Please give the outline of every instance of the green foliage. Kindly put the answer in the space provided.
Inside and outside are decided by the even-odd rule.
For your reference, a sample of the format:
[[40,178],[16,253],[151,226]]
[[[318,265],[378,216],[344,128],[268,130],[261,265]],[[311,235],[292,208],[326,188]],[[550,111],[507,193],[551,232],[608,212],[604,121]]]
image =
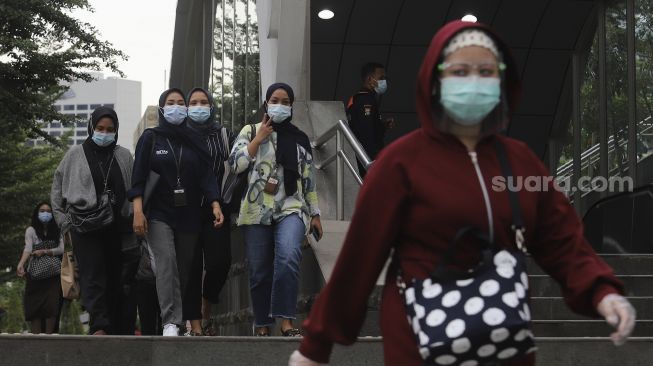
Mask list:
[[29,329],[24,320],[23,303],[23,298],[25,283],[25,281],[21,279],[17,279],[10,282],[4,282],[0,284],[0,308],[4,309],[6,312],[0,319],[0,333],[21,333]]
[[[52,105],[66,88],[62,83],[78,80],[91,81],[90,71],[99,70],[105,67],[122,75],[117,66],[118,59],[127,59],[123,53],[114,49],[110,43],[98,39],[95,28],[72,17],[70,12],[78,9],[92,10],[86,0],[5,0],[0,3],[0,124],[3,128],[3,134],[9,131],[23,131],[29,133],[30,137],[42,136],[52,143],[61,145],[59,141],[48,136],[40,130],[41,121],[70,121],[53,109]],[[11,138],[23,137],[11,135]]]
[[[24,242],[24,232],[29,222],[32,209],[39,200],[48,200],[54,170],[64,154],[63,148],[67,147],[68,136],[58,139],[50,136],[41,130],[42,126],[53,121],[59,121],[69,126],[74,117],[61,115],[51,106],[66,89],[65,84],[77,80],[92,80],[90,72],[107,68],[122,75],[117,66],[118,60],[127,58],[123,53],[113,48],[111,44],[98,38],[97,32],[90,24],[82,22],[71,16],[73,10],[92,10],[86,0],[2,0],[0,4],[0,127],[3,135],[0,141],[0,214],[0,268],[16,265]],[[25,145],[26,138],[34,138],[39,136],[44,138],[52,144],[41,148],[32,148]]]
[[25,229],[29,226],[32,210],[39,201],[49,201],[49,196],[52,179],[55,170],[64,153],[62,149],[49,145],[37,148],[33,148],[25,145],[22,138],[18,142],[8,139],[0,139],[0,164],[3,172],[0,176],[0,235],[0,268],[13,267],[18,263],[24,244],[24,237]]
[[82,313],[81,308],[79,301],[64,300],[61,313],[60,323],[60,327],[59,334],[80,335],[84,334],[83,326],[79,319],[80,314]]

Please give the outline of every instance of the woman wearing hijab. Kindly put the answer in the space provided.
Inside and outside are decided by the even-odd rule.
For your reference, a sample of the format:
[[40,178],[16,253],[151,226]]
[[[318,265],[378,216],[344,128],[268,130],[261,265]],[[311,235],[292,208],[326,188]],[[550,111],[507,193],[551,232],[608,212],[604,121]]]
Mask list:
[[[90,334],[96,335],[115,334],[119,333],[122,261],[121,254],[123,237],[131,232],[130,222],[132,207],[125,194],[131,185],[131,178],[133,159],[128,149],[117,145],[119,123],[117,115],[113,109],[106,107],[99,107],[93,111],[88,128],[88,139],[81,145],[77,145],[70,148],[55,172],[51,194],[51,198],[54,217],[63,232],[70,232],[80,276],[81,298],[82,303],[90,315]],[[113,221],[108,226],[100,227],[95,230],[82,232],[71,219],[72,212],[82,212],[97,208],[101,197],[109,191],[110,203],[113,213]]]
[[[380,324],[383,336],[385,365],[423,365],[434,344],[418,340],[407,320],[407,311],[397,283],[399,268],[405,283],[427,279],[440,262],[460,229],[472,226],[484,232],[496,245],[508,250],[513,246],[512,211],[509,193],[504,190],[490,190],[492,177],[502,177],[502,170],[496,147],[502,145],[514,176],[549,177],[549,172],[525,144],[497,133],[508,121],[508,113],[515,110],[520,87],[516,65],[506,45],[487,27],[479,23],[455,21],[446,25],[434,36],[419,72],[417,98],[417,110],[422,127],[394,143],[383,151],[368,174],[361,190],[349,231],[329,282],[318,297],[304,326],[306,335],[299,349],[291,356],[289,364],[310,366],[328,362],[333,343],[350,344],[354,342],[364,319],[368,297],[382,268],[392,249],[396,251],[385,281],[381,307]],[[612,336],[616,344],[622,344],[633,329],[635,316],[632,307],[622,296],[623,286],[606,263],[597,256],[583,236],[582,223],[564,195],[555,189],[552,182],[545,189],[535,192],[523,190],[518,192],[525,230],[525,246],[537,263],[559,283],[567,303],[574,311],[587,316],[604,318],[618,329]],[[469,347],[454,348],[453,353],[436,360],[435,364],[478,365],[491,361],[503,365],[535,365],[535,349],[494,354],[495,346],[489,345],[475,353],[465,354]],[[472,266],[478,260],[479,248],[471,245],[459,253],[463,268]],[[429,326],[438,326],[440,314],[452,315],[445,310],[435,310]],[[446,327],[452,337],[462,328]],[[526,321],[531,317],[524,311],[520,316]],[[443,307],[453,304],[442,299]],[[458,345],[468,346],[468,339]],[[473,315],[472,306],[466,312]]]
[[[200,280],[192,276],[197,269],[199,255],[199,234],[204,217],[202,207],[204,201],[211,208],[214,227],[220,227],[224,220],[219,201],[219,192],[215,177],[206,164],[209,160],[205,145],[197,145],[185,125],[187,114],[186,102],[180,89],[173,88],[164,92],[159,99],[159,126],[145,131],[137,143],[135,158],[132,188],[129,192],[129,197],[134,203],[133,229],[138,236],[145,237],[153,256],[154,268],[164,336],[177,336],[184,319],[182,301]],[[149,178],[152,188],[148,202],[143,202]],[[193,334],[201,334],[201,329],[193,329]],[[200,319],[196,316],[189,319]]]
[[[201,323],[197,320],[190,320],[193,330],[201,329],[204,335],[216,335],[210,319],[211,311],[211,304],[217,304],[219,300],[219,294],[226,281],[231,263],[231,229],[228,224],[230,220],[230,213],[228,209],[223,211],[227,225],[218,228],[214,227],[210,206],[205,204],[203,208],[203,218],[199,244],[204,255],[204,278],[202,283],[202,256],[197,256],[192,277],[198,280],[192,283],[193,290],[187,293],[193,298],[184,299],[183,309],[184,313],[184,319],[199,319],[198,305],[194,302],[202,299],[201,310]],[[228,158],[236,136],[225,127],[220,125],[215,121],[216,107],[213,99],[205,89],[199,88],[194,88],[187,95],[189,105],[187,125],[207,147],[211,158],[211,168],[221,189],[221,206],[229,205],[231,197],[227,196],[223,186],[224,177],[230,173]]]
[[311,147],[307,135],[291,123],[294,94],[291,86],[278,82],[267,89],[265,106],[266,112],[261,123],[255,126],[255,134],[250,126],[245,126],[240,133],[230,156],[231,169],[239,174],[249,169],[247,191],[242,200],[238,223],[243,229],[246,243],[249,268],[251,297],[255,316],[255,336],[269,336],[276,317],[282,319],[280,333],[285,336],[301,336],[300,331],[291,323],[295,316],[301,255],[301,244],[307,231],[315,231],[318,237],[323,236],[318,205]]
[[[51,206],[46,202],[41,202],[35,206],[31,219],[31,226],[27,228],[25,235],[25,246],[20,260],[17,266],[17,276],[26,278],[26,282],[24,298],[24,310],[25,320],[30,322],[32,335],[42,333],[50,334],[54,332],[59,314],[60,303],[62,295],[59,272],[53,272],[51,277],[36,279],[26,276],[25,266],[30,257],[38,258],[44,256],[56,257],[63,254],[64,245],[60,230],[53,218]],[[58,258],[54,263],[60,266],[61,262]]]

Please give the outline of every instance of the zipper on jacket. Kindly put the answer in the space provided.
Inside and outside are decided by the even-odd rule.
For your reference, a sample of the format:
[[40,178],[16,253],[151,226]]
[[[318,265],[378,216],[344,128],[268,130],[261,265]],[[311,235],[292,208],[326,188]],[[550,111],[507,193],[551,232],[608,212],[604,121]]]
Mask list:
[[488,191],[478,162],[477,155],[476,151],[469,151],[468,153],[474,166],[476,173],[478,179],[481,187],[485,203],[487,214],[489,229],[489,238],[492,243],[494,239],[493,220],[491,206]]

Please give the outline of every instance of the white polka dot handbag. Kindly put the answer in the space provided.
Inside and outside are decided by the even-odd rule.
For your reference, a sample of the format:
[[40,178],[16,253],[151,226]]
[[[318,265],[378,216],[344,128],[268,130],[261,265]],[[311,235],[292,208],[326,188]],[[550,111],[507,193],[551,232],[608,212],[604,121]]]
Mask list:
[[[404,298],[409,323],[416,336],[419,352],[427,365],[449,365],[472,366],[491,364],[523,355],[536,350],[531,329],[531,314],[529,306],[528,280],[523,249],[523,228],[518,198],[514,192],[509,191],[513,217],[513,228],[517,250],[498,250],[495,244],[474,228],[466,228],[460,231],[431,277],[423,280],[413,280],[409,285],[403,281],[401,269],[398,271],[397,284]],[[458,240],[469,235],[485,245],[479,264],[468,272],[451,268]],[[511,175],[505,166],[508,162],[499,155],[505,175]]]

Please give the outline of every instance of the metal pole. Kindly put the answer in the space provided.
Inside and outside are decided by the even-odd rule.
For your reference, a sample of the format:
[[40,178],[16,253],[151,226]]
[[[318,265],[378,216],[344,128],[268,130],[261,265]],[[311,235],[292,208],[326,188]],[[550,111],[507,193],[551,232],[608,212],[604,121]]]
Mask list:
[[220,99],[221,97],[220,104],[221,108],[220,109],[220,123],[225,126],[224,115],[224,87],[225,75],[224,71],[225,67],[225,31],[224,33],[225,25],[225,2],[228,0],[221,0],[222,10],[221,36],[221,49],[222,57],[221,62],[222,60],[221,67],[221,90]]
[[236,75],[236,37],[237,33],[236,28],[236,0],[232,0],[232,5],[233,16],[232,31],[233,38],[232,45],[232,96],[231,119],[231,129],[234,130],[235,120],[235,103],[236,81],[235,83]]
[[249,55],[250,39],[249,26],[250,22],[249,5],[250,0],[246,0],[246,32],[245,39],[246,43],[245,52],[245,62],[244,81],[244,85],[245,85],[243,98],[244,100],[244,115],[245,121],[249,117],[248,103],[248,88],[249,82],[248,78],[249,74],[249,61],[248,57]]
[[[606,51],[606,0],[600,0],[598,4],[598,31],[599,68],[599,134],[600,154],[599,175],[608,179],[608,146],[607,142],[608,138],[607,133],[607,84]],[[601,198],[606,197],[606,192],[604,191],[599,193]]]
[[342,156],[338,153],[343,150],[343,143],[342,134],[339,129],[336,132],[336,153],[338,154],[337,159],[336,171],[337,191],[337,220],[344,221],[344,162]]
[[626,14],[627,22],[626,26],[627,34],[627,54],[628,104],[628,141],[627,145],[628,165],[629,176],[635,183],[637,178],[637,134],[638,134],[636,121],[637,115],[636,92],[636,75],[635,24],[635,7],[634,0],[627,0],[627,10]]
[[573,150],[573,170],[571,183],[573,199],[573,204],[578,214],[582,212],[581,201],[582,197],[581,192],[578,188],[578,182],[581,175],[581,152],[581,119],[580,96],[580,88],[581,72],[580,57],[578,53],[574,52],[572,59],[572,107],[573,113],[572,117],[573,129],[573,144],[572,142]]

